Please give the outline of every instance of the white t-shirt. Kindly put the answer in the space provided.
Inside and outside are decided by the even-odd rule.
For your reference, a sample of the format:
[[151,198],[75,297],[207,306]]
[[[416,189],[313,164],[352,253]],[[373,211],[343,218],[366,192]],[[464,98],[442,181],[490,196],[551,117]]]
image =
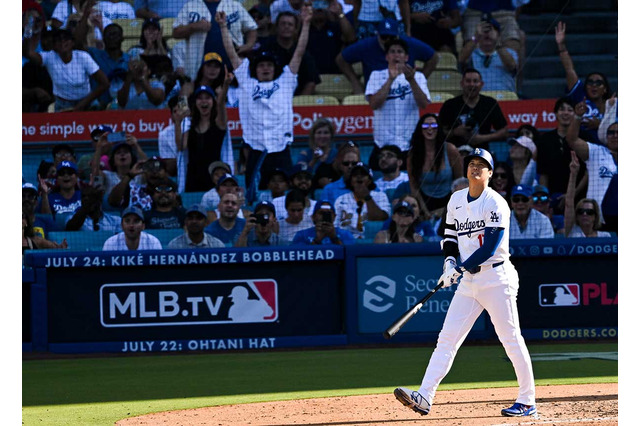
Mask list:
[[283,151],[293,140],[293,108],[292,104],[293,94],[297,86],[297,74],[293,74],[288,65],[284,67],[282,74],[275,80],[268,82],[261,82],[250,76],[249,61],[246,57],[234,72],[239,84],[239,115],[242,126],[243,140],[254,149],[261,151],[265,149],[270,153]]
[[[350,231],[355,238],[364,238],[364,231],[359,231],[357,228],[358,223],[357,202],[352,191],[338,197],[334,204],[336,214],[336,218],[334,222],[335,227]],[[387,196],[384,192],[376,190],[370,192],[370,195],[379,208],[391,215],[391,206]],[[362,207],[361,214],[365,229],[368,218],[368,214],[367,203],[365,202]],[[341,226],[343,213],[352,215],[349,223],[345,226]]]
[[399,176],[392,180],[387,182],[384,178],[380,178],[374,182],[377,186],[377,190],[384,192],[388,190],[397,188],[400,184],[409,181],[408,174],[405,172],[400,172]]
[[[286,209],[285,203],[286,199],[286,195],[284,196],[274,198],[272,201],[276,211],[276,219],[280,221],[285,219],[288,217],[288,213]],[[305,208],[304,213],[309,217],[313,216],[313,212],[315,205],[317,201],[309,198],[310,206]]]
[[309,216],[305,215],[300,223],[296,224],[291,224],[283,220],[279,220],[279,242],[282,244],[291,244],[292,241],[296,233],[301,230],[309,228],[314,226],[313,222]]
[[207,211],[216,211],[220,202],[220,197],[216,189],[214,188],[206,192],[203,196],[200,203]]
[[[123,250],[129,250],[126,244],[125,235],[123,231],[107,239],[103,246],[103,251],[114,250],[122,251]],[[162,248],[161,242],[154,236],[143,231],[140,236],[139,247],[135,250],[161,250]]]
[[381,6],[394,13],[397,21],[402,22],[402,18],[397,0],[363,0],[361,6],[358,18],[359,21],[374,22],[382,21],[384,18],[380,12],[379,7]]
[[125,1],[120,1],[116,3],[109,1],[102,1],[98,3],[98,9],[101,10],[102,14],[111,20],[118,19],[135,19],[135,11],[131,5]]
[[600,207],[607,190],[614,175],[618,173],[618,168],[608,148],[604,146],[590,143],[587,143],[589,150],[589,158],[586,162],[589,179],[587,193],[587,198],[595,199]]
[[[158,142],[159,156],[162,158],[175,158],[177,161],[177,180],[179,192],[183,192],[186,181],[186,162],[180,152],[178,152],[175,140],[175,126],[172,121],[171,124],[161,130],[158,134]],[[191,118],[187,117],[181,122],[182,133],[183,135],[189,131]]]
[[53,51],[43,51],[39,53],[42,58],[43,64],[47,70],[51,78],[53,85],[53,91],[54,95],[64,99],[74,101],[82,99],[91,92],[90,81],[90,76],[97,72],[99,68],[98,64],[94,61],[88,53],[80,50],[73,50],[71,62],[65,64],[57,53]]
[[[388,95],[383,105],[374,111],[373,127],[374,131],[374,141],[378,147],[389,145],[397,145],[403,152],[409,149],[411,136],[419,119],[419,108],[415,100],[411,86],[402,73],[393,81]],[[365,94],[367,98],[380,90],[389,77],[389,68],[382,70],[373,71],[367,83]],[[415,80],[430,101],[430,93],[427,86],[427,80],[422,72],[415,72]]]
[[511,224],[509,239],[529,239],[550,238],[554,238],[555,235],[551,221],[547,216],[534,209],[531,209],[525,229],[521,229],[513,211],[510,216]]
[[[447,206],[446,223],[454,225],[461,262],[466,261],[475,251],[481,247],[485,232],[485,228],[497,227],[504,228],[505,237],[510,233],[510,212],[508,204],[502,196],[489,187],[475,200],[468,202],[468,187],[452,194]],[[509,259],[509,238],[502,238],[494,254],[480,265],[488,265]],[[445,238],[449,230],[445,230]]]

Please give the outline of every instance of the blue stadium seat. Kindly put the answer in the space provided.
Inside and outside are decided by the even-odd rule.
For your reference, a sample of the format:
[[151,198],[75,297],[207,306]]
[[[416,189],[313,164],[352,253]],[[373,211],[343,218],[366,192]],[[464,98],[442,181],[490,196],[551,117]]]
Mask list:
[[180,193],[180,194],[184,208],[189,208],[191,205],[196,204],[200,204],[203,196],[206,192],[182,192],[184,193]]
[[364,227],[365,231],[364,232],[364,236],[365,240],[371,240],[372,243],[376,235],[382,228],[384,221],[367,221]]
[[175,229],[149,229],[145,230],[145,231],[159,239],[163,247],[166,248],[167,244],[172,240],[185,232],[182,228],[177,228]]
[[68,245],[68,250],[77,251],[101,251],[105,241],[115,234],[111,231],[96,231],[92,232],[88,231],[56,231],[48,233],[48,239],[60,243],[66,238]]

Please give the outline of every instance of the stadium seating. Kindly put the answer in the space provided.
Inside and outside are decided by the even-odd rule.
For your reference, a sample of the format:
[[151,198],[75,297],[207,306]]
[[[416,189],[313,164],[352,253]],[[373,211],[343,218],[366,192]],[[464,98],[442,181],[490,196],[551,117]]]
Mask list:
[[174,18],[163,18],[159,21],[162,31],[162,36],[166,39],[172,37]]
[[357,62],[352,64],[352,67],[354,71],[357,76],[362,76],[363,74],[363,67],[361,62]]
[[337,98],[333,96],[311,95],[300,95],[298,96],[294,96],[293,101],[293,106],[304,106],[327,105],[341,105]]
[[159,239],[163,247],[165,249],[169,242],[178,236],[183,234],[184,230],[181,228],[175,229],[146,229],[145,231]]
[[65,238],[68,244],[68,250],[75,251],[101,251],[106,240],[115,234],[111,231],[96,231],[92,232],[86,231],[55,231],[48,234],[48,240],[54,241],[60,244]]
[[341,100],[352,93],[352,88],[348,79],[342,74],[322,74],[320,75],[322,82],[316,86],[316,94],[321,95],[333,96]]
[[430,92],[431,98],[431,102],[436,103],[442,103],[454,97],[454,95],[450,93],[442,92]]
[[359,94],[357,95],[348,95],[344,97],[342,101],[342,105],[368,105],[368,103],[364,95],[363,94]]
[[128,39],[123,40],[121,47],[121,49],[123,52],[127,52],[129,49],[133,47],[139,43],[139,39],[135,39],[132,38]]
[[182,199],[182,204],[185,208],[189,208],[191,205],[196,204],[200,204],[200,203],[205,192],[182,192],[184,193],[180,193],[181,201]]
[[125,39],[134,39],[139,40],[141,33],[144,20],[140,19],[114,19],[113,22],[121,26],[123,30],[123,35]]
[[434,70],[427,80],[427,84],[430,91],[439,92],[439,91],[448,92],[456,96],[461,94],[461,89],[460,84],[462,76],[461,72],[450,70]]
[[518,96],[515,92],[507,91],[483,91],[480,93],[486,96],[489,96],[499,101],[514,100],[519,100]]
[[447,52],[438,52],[440,58],[435,70],[451,70],[458,71],[458,62],[456,57],[454,54]]

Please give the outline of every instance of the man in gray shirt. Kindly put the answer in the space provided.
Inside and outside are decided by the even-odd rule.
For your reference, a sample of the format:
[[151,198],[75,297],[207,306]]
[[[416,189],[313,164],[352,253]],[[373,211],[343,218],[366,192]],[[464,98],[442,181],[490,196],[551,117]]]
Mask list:
[[207,222],[206,210],[200,204],[194,204],[186,211],[185,224],[186,232],[170,241],[167,247],[169,249],[182,249],[205,248],[225,247],[224,243],[218,239],[204,232]]

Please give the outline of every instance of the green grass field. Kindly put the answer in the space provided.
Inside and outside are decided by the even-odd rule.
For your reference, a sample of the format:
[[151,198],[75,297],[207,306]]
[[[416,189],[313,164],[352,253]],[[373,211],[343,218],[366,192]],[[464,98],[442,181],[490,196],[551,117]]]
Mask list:
[[[219,405],[305,398],[382,393],[390,392],[397,386],[417,386],[420,382],[432,349],[400,347],[401,348],[266,352],[262,353],[224,353],[220,354],[29,360],[22,363],[22,412],[24,425],[108,425],[120,419],[152,412]],[[469,346],[461,348],[451,371],[439,389],[444,390],[471,388],[517,386],[513,369],[501,346]],[[577,359],[565,361],[533,361],[536,385],[618,382],[618,362],[599,359]],[[530,354],[572,352],[618,352],[617,343],[600,344],[573,344],[529,345]]]

